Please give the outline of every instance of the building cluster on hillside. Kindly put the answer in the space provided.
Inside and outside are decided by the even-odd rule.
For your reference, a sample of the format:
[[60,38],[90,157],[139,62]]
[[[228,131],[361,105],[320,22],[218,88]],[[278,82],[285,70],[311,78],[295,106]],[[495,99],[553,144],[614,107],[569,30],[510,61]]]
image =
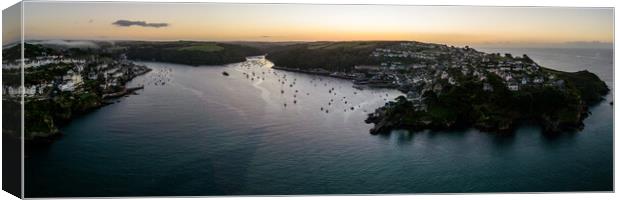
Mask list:
[[[149,71],[146,67],[133,64],[125,59],[127,58],[122,55],[120,60],[104,59],[94,57],[87,59],[82,59],[70,58],[60,55],[54,55],[52,56],[42,56],[35,59],[25,60],[24,75],[24,79],[35,78],[38,80],[25,80],[25,84],[23,87],[3,86],[3,94],[9,96],[18,96],[23,88],[24,97],[31,98],[49,98],[60,92],[82,92],[85,82],[89,80],[96,80],[101,91],[110,91],[120,86],[131,77]],[[19,69],[19,64],[22,60],[16,60],[9,63],[17,63],[16,65],[10,64],[3,68],[3,70],[12,70],[15,74],[15,69]],[[58,70],[63,72],[59,75]]]
[[38,56],[32,59],[29,58],[19,59],[12,61],[3,61],[3,69],[18,69],[22,64],[22,60],[25,69],[30,68],[35,68],[46,65],[53,64],[59,64],[63,63],[68,64],[82,64],[86,63],[86,59],[70,58],[66,57],[62,55],[48,55],[44,56]]
[[488,82],[489,76],[495,75],[501,79],[505,87],[512,91],[518,91],[527,87],[538,87],[547,86],[556,87],[560,89],[564,89],[564,81],[543,71],[541,67],[525,56],[521,57],[513,57],[508,54],[504,55],[483,53],[468,47],[463,48],[451,47],[445,45],[427,44],[415,42],[404,42],[397,45],[376,49],[370,55],[380,60],[381,64],[377,66],[356,66],[354,71],[358,72],[362,71],[367,74],[366,78],[354,81],[358,84],[368,84],[372,86],[377,83],[381,86],[391,85],[406,92],[410,100],[420,100],[423,93],[429,90],[439,93],[448,85],[458,85],[465,81],[473,81],[480,82],[484,91],[494,91],[493,85]]

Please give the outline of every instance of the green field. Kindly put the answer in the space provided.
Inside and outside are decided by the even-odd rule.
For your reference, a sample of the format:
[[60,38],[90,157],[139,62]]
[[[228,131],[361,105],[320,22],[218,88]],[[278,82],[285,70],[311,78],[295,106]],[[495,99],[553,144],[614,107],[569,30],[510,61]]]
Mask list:
[[215,52],[223,50],[224,48],[215,44],[200,44],[202,45],[197,45],[179,48],[178,50],[185,51],[196,51],[211,52]]
[[329,49],[346,48],[357,49],[366,48],[370,48],[374,47],[378,43],[372,42],[365,42],[361,41],[363,42],[318,42],[312,43],[308,45],[308,49]]

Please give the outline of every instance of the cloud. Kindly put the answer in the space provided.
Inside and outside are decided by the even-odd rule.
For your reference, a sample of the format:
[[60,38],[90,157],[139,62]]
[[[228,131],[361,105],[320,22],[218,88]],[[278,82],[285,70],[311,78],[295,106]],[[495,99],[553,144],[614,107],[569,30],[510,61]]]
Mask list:
[[145,21],[140,21],[122,20],[117,20],[116,22],[112,23],[114,25],[123,27],[138,26],[145,27],[149,27],[158,28],[170,26],[169,25],[168,23],[148,23]]

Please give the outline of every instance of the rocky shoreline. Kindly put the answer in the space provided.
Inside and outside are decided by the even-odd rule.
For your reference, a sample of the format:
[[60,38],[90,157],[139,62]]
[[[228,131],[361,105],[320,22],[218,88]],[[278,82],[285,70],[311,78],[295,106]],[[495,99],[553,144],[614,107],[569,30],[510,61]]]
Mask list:
[[454,121],[435,122],[428,120],[421,120],[415,123],[407,123],[395,116],[387,116],[384,108],[379,108],[373,113],[369,114],[369,115],[365,122],[374,124],[374,127],[369,130],[370,134],[376,135],[379,134],[388,134],[393,130],[408,130],[414,132],[426,130],[431,130],[438,131],[445,130],[462,129],[471,127],[484,132],[507,134],[513,133],[520,125],[527,124],[531,124],[540,126],[544,134],[556,134],[568,131],[581,131],[584,127],[583,121],[588,115],[587,109],[580,113],[577,121],[563,121],[550,119],[548,116],[537,120],[531,119],[517,119],[498,124],[493,124],[482,122],[461,123]]
[[[370,131],[371,134],[389,134],[391,130],[402,129],[413,131],[430,130],[445,130],[461,128],[474,128],[484,132],[503,133],[511,133],[522,124],[531,124],[539,126],[544,134],[555,134],[564,132],[581,131],[585,126],[583,122],[589,115],[589,106],[596,105],[602,101],[609,91],[605,83],[591,73],[583,72],[555,72],[560,76],[567,77],[568,87],[562,90],[547,88],[532,88],[505,96],[498,97],[493,93],[487,93],[463,86],[453,90],[461,92],[456,94],[447,93],[438,95],[434,94],[424,94],[421,103],[426,105],[428,109],[420,110],[408,99],[401,96],[370,113],[364,122],[375,125]],[[579,81],[579,84],[590,87],[580,87],[571,81]],[[547,100],[553,96],[554,100]],[[468,91],[465,95],[462,91]]]
[[[72,119],[89,113],[100,108],[114,103],[114,100],[132,94],[138,94],[135,92],[144,88],[144,86],[130,87],[122,86],[115,90],[102,94],[90,93],[85,91],[71,94],[69,97],[58,97],[50,99],[32,100],[27,102],[26,107],[26,118],[33,119],[31,124],[25,126],[28,134],[24,137],[26,144],[33,146],[50,143],[63,136],[58,127],[70,123]],[[152,70],[141,65],[137,72],[127,76],[123,83],[123,85],[137,77],[143,75]],[[81,99],[76,98],[85,96],[89,98]],[[36,114],[31,110],[37,110]]]
[[144,86],[140,86],[136,87],[132,87],[126,88],[128,87],[123,87],[123,89],[121,89],[121,91],[110,93],[102,95],[102,99],[109,100],[107,99],[112,99],[122,97],[131,94],[137,94],[135,91],[144,89]]
[[[378,134],[384,134],[388,133],[392,130],[402,129],[416,132],[424,130],[445,130],[469,128],[470,127],[481,131],[504,134],[513,133],[521,124],[532,124],[540,126],[544,134],[555,134],[570,131],[581,131],[584,127],[583,121],[589,114],[588,106],[603,99],[601,97],[592,102],[581,101],[578,105],[574,105],[575,111],[573,116],[562,120],[555,116],[544,115],[536,116],[521,116],[511,117],[495,121],[484,121],[486,120],[477,121],[439,120],[439,121],[428,119],[419,119],[415,122],[407,121],[400,119],[398,114],[387,114],[387,107],[389,107],[389,103],[369,114],[365,122],[375,126],[368,131],[373,135]],[[338,76],[333,76],[329,71],[316,71],[293,68],[279,67],[274,67],[274,69],[339,78],[351,80],[356,80],[355,78]],[[363,84],[353,83],[357,86],[366,86],[376,88],[386,88],[401,89],[394,85],[383,85]],[[603,82],[604,88],[594,88],[595,91],[601,91],[600,96],[607,94],[607,87]],[[556,71],[561,77],[561,74],[582,74],[585,72],[568,73]],[[590,81],[602,82],[598,77],[594,77],[598,80],[592,80]],[[407,109],[415,109],[413,108],[404,108]],[[590,76],[591,74],[585,74]]]
[[398,85],[392,83],[379,81],[374,82],[365,80],[366,81],[358,80],[355,76],[351,75],[338,75],[333,73],[335,72],[331,72],[324,70],[315,70],[317,69],[310,70],[306,70],[297,68],[293,68],[274,66],[273,69],[300,73],[316,75],[344,79],[349,80],[353,80],[353,83],[357,86],[365,86],[373,88],[386,88],[399,89]]

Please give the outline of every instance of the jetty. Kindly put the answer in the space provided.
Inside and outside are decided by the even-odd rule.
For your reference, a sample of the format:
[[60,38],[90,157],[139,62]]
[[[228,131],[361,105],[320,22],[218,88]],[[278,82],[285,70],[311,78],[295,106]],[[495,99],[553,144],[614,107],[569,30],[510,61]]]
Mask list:
[[106,94],[103,94],[102,98],[105,99],[109,99],[121,97],[132,93],[138,90],[144,89],[144,88],[143,84],[142,86],[134,87],[128,87],[124,88],[120,91]]

